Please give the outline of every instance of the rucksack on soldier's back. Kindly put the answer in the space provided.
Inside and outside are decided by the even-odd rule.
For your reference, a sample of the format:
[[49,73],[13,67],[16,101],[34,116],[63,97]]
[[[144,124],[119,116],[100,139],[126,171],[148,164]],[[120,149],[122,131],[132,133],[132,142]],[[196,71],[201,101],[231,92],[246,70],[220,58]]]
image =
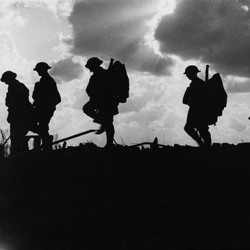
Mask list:
[[221,77],[219,73],[214,74],[209,80],[208,77],[208,67],[207,65],[206,74],[206,82],[205,80],[206,88],[206,117],[207,125],[216,125],[219,116],[222,116],[222,113],[227,104],[227,94],[224,88],[223,83]]
[[114,61],[114,59],[112,59],[111,58],[110,63],[108,70],[109,79],[109,83],[112,93],[117,99],[120,103],[124,103],[126,102],[128,97],[129,97],[129,80],[126,69],[125,65],[123,64],[119,61]]

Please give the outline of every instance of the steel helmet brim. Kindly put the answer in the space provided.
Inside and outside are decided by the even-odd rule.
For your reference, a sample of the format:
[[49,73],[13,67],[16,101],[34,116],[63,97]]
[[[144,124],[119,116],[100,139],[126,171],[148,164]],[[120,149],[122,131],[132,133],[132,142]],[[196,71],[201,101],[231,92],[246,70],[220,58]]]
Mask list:
[[199,69],[198,71],[192,72],[185,72],[182,74],[186,74],[184,75],[191,73],[197,73],[201,72]]
[[33,70],[36,71],[40,69],[47,69],[47,70],[52,68],[46,63],[44,62],[40,62],[38,63],[37,64]]
[[85,65],[86,68],[90,69],[94,67],[99,66],[103,63],[103,61],[97,57],[93,57],[89,59],[88,59],[87,63]]
[[7,71],[3,73],[1,77],[0,81],[4,82],[8,82],[7,81],[16,79],[17,75],[17,74],[11,71]]
[[184,73],[183,74],[197,73],[202,72],[194,65],[190,65],[188,66],[187,66]]

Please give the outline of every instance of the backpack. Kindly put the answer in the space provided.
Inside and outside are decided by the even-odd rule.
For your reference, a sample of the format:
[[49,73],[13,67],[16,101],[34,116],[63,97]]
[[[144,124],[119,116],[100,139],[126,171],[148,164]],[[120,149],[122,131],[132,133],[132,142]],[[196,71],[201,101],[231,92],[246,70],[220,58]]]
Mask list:
[[129,80],[126,69],[125,65],[120,62],[121,61],[115,61],[114,63],[114,59],[111,59],[110,64],[108,68],[108,80],[111,93],[120,103],[124,103],[126,102],[128,97],[129,97]]
[[208,67],[207,65],[206,74],[206,79],[205,83],[206,89],[206,121],[208,125],[216,125],[219,116],[222,116],[223,109],[226,107],[227,103],[227,94],[224,88],[223,83],[221,77],[219,73],[214,74],[209,80],[208,77]]

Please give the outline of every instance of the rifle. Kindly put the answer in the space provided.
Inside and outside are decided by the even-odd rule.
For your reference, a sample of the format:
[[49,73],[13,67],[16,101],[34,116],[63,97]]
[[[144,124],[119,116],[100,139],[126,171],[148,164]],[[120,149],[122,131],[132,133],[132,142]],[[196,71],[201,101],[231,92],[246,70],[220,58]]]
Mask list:
[[205,82],[208,82],[209,76],[209,65],[206,65],[205,76]]

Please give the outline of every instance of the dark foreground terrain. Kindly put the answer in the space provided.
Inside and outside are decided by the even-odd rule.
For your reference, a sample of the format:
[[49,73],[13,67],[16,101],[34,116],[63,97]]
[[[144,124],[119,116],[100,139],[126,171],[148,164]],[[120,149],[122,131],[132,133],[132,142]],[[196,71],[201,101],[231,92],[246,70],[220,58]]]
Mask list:
[[96,249],[179,249],[250,249],[250,144],[228,145],[215,145],[209,150],[197,148],[176,146],[159,149],[117,148],[108,152],[91,144],[79,147],[75,147],[54,151],[49,154],[33,153],[10,159],[2,159],[0,169],[0,249],[8,250],[30,249],[34,250],[81,249],[87,250]]

